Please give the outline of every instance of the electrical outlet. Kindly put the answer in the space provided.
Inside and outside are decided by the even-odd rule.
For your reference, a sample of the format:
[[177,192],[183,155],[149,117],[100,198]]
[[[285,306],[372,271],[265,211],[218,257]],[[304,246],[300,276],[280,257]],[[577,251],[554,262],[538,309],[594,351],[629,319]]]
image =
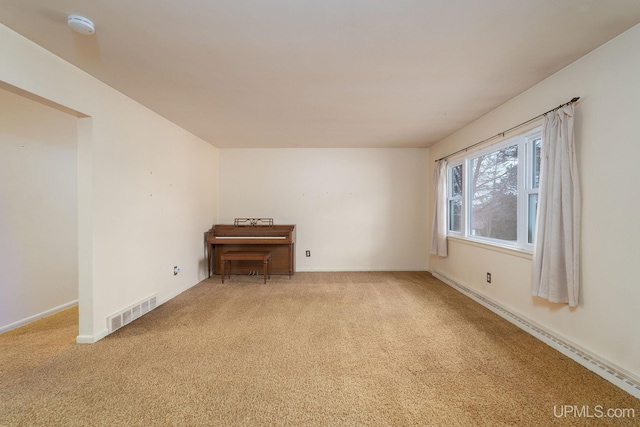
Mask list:
[[180,272],[180,268],[178,266],[174,266],[174,271],[173,269],[174,276],[178,274]]
[[306,253],[306,257],[310,257],[311,255],[310,254],[310,250],[307,250]]
[[491,277],[491,273],[487,272],[487,278],[486,276],[487,283],[491,283],[492,278]]

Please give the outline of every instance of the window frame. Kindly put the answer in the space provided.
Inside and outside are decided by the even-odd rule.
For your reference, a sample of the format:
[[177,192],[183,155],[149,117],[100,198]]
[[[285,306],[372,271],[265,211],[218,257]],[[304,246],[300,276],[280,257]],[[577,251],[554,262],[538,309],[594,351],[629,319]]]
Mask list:
[[[490,245],[522,250],[529,252],[533,251],[535,236],[535,219],[533,223],[532,242],[529,242],[529,226],[530,222],[529,199],[532,194],[538,195],[538,189],[534,184],[534,178],[535,142],[541,139],[542,126],[538,124],[534,127],[483,148],[476,150],[470,151],[460,157],[450,161],[447,167],[447,235]],[[518,169],[517,174],[516,231],[517,237],[515,241],[511,241],[482,236],[471,235],[472,206],[471,199],[471,164],[473,160],[504,149],[517,144],[518,153],[517,158]],[[461,199],[462,208],[461,213],[461,232],[451,231],[451,222],[450,201]],[[457,197],[452,196],[452,182],[453,168],[462,165],[463,184],[461,196]]]
[[[466,182],[465,181],[465,170],[462,159],[462,160],[450,162],[447,166],[447,234],[459,237],[463,235],[465,228],[465,202],[464,198]],[[451,230],[451,214],[450,210],[451,202],[459,200],[461,204],[461,217],[460,221],[461,231]],[[452,183],[453,179],[453,169],[457,167],[461,167],[462,175],[461,192],[460,196],[453,196],[453,187]]]
[[[523,228],[518,230],[518,234],[523,236],[523,248],[532,252],[534,247],[536,228],[535,217],[531,243],[528,240],[529,235],[530,213],[529,200],[531,195],[535,195],[539,198],[539,176],[537,187],[534,183],[535,166],[534,161],[536,159],[535,152],[536,141],[541,141],[541,130],[537,133],[533,133],[526,138],[525,145],[526,152],[524,154],[525,162],[525,167],[523,171],[523,187],[522,191],[523,197],[519,198],[519,203],[522,204],[521,208],[525,218],[519,226]],[[537,200],[536,202],[536,212],[537,210]]]

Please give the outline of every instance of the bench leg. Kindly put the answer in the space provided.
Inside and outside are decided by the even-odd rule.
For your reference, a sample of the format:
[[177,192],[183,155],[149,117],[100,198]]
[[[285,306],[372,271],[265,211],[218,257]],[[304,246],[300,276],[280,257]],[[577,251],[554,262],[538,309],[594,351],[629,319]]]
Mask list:
[[226,273],[226,261],[223,260],[221,261],[222,265],[222,283],[224,284],[225,277]]
[[268,260],[265,260],[263,264],[263,268],[264,284],[268,283],[267,282],[267,274],[268,264]]

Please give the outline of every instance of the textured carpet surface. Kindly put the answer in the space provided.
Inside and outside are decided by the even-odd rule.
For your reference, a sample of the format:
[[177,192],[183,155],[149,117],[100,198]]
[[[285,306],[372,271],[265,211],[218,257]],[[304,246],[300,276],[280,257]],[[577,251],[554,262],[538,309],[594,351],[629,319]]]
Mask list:
[[[234,276],[222,286],[218,278],[205,281],[93,345],[74,345],[77,330],[77,310],[73,309],[0,336],[0,425],[5,426],[208,426],[294,425],[299,426],[371,425],[376,426],[433,425],[456,426],[640,425],[640,401],[604,380],[424,272],[395,272],[391,273],[298,273],[292,278],[276,276],[264,286],[261,277]],[[620,418],[601,418],[599,409],[633,409]]]

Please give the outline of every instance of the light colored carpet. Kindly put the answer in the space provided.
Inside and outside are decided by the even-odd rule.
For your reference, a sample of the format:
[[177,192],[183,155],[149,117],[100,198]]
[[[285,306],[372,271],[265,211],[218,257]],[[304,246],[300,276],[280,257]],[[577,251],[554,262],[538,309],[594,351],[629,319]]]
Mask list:
[[[203,282],[94,345],[75,345],[77,310],[71,310],[0,336],[0,426],[29,426],[284,425],[307,426],[366,425],[378,426],[431,425],[493,426],[508,425],[536,426],[559,425],[639,425],[640,401],[622,391],[424,272],[394,272],[390,273],[298,273],[292,278],[276,276],[265,286],[260,277],[234,276],[222,286],[218,277]],[[556,417],[564,404],[592,408],[634,408],[636,418],[605,419],[568,416]]]

